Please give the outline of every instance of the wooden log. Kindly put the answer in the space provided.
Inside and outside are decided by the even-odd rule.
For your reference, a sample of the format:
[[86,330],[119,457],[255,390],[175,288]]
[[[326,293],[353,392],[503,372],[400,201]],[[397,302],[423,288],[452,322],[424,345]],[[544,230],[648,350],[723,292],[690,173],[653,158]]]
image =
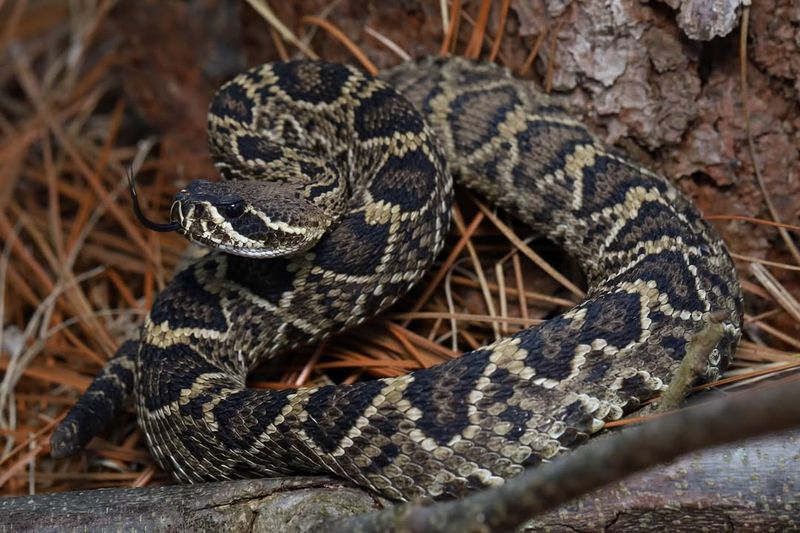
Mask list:
[[[528,524],[528,530],[577,531],[650,531],[664,528],[668,530],[759,531],[788,531],[800,529],[800,431],[793,431],[692,453],[673,463],[644,472],[588,495],[537,518]],[[324,530],[335,519],[375,510],[385,503],[365,492],[328,477],[251,480],[133,489],[105,489],[0,499],[0,531],[225,531],[240,532]]]
[[546,528],[558,532],[592,531],[625,532],[657,531],[664,528],[668,531],[800,531],[800,430],[705,450],[688,455],[675,462],[634,475],[616,484],[592,493],[533,520],[528,526],[532,529]]

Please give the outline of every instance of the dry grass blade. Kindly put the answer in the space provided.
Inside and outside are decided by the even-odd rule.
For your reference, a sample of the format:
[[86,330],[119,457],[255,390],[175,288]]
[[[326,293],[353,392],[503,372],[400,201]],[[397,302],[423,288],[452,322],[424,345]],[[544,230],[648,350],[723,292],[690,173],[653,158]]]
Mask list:
[[797,360],[797,354],[783,351],[750,341],[746,339],[740,340],[736,355],[736,360],[743,363],[748,362],[764,363],[765,361],[770,362],[792,362]]
[[413,320],[426,319],[450,319],[458,321],[477,322],[486,322],[494,325],[499,322],[522,325],[528,327],[537,325],[543,322],[539,319],[529,319],[517,317],[503,317],[495,315],[485,315],[458,313],[432,312],[428,312],[418,311],[420,312],[397,313],[392,316],[398,319],[409,319]]
[[289,61],[290,59],[289,55],[284,45],[283,39],[278,31],[272,26],[270,26],[269,31],[279,57],[283,61]]
[[24,440],[9,452],[5,454],[0,460],[0,467],[17,454],[27,448],[30,449],[32,444],[38,439],[39,439],[46,433],[52,430],[61,419],[61,417],[52,420],[40,428],[34,433]]
[[46,106],[42,97],[40,89],[31,72],[30,67],[22,49],[17,46],[11,46],[12,58],[20,81],[29,98],[37,108],[40,114],[44,116],[51,130],[63,148],[69,155],[100,199],[116,219],[125,229],[130,237],[140,246],[141,250],[152,263],[157,262],[150,247],[142,237],[140,232],[122,210],[112,199],[94,171],[87,164],[61,125],[53,119],[53,114]]
[[42,453],[45,448],[42,444],[38,444],[21,456],[9,466],[8,466],[4,472],[0,473],[0,489],[13,477],[25,468],[29,466],[32,461],[40,454]]
[[556,24],[554,31],[550,32],[551,40],[548,55],[548,60],[545,81],[545,92],[550,93],[552,89],[552,85],[556,62],[556,49],[558,36],[563,26],[565,20],[561,17]]
[[137,488],[146,486],[150,483],[154,476],[158,471],[158,467],[152,464],[145,468],[141,473],[130,485],[132,487]]
[[327,20],[313,15],[308,15],[301,18],[301,23],[314,25],[325,29],[328,33],[345,46],[369,73],[375,77],[378,73],[378,69],[374,64],[358,46],[338,28],[334,24]]
[[446,35],[448,31],[448,22],[449,18],[448,11],[448,0],[439,0],[440,11],[440,15],[442,27],[442,35]]
[[751,263],[755,263],[770,266],[777,268],[794,271],[800,271],[800,266],[796,266],[778,262],[761,259],[756,257],[730,252],[731,256],[737,259]]
[[776,222],[743,215],[705,215],[704,218],[709,221],[716,221],[714,220],[723,221],[728,220],[752,222],[753,223],[776,227],[785,228],[794,231],[800,232],[800,226],[789,224]]
[[55,284],[46,270],[36,259],[30,251],[20,241],[15,238],[15,232],[5,214],[0,211],[0,234],[5,242],[10,244],[15,255],[20,258],[24,264],[27,273],[32,273],[44,290],[45,293],[54,290]]
[[376,39],[388,49],[395,53],[402,61],[408,61],[412,59],[411,55],[396,43],[381,33],[366,25],[364,28],[365,33]]
[[794,318],[797,323],[800,324],[800,304],[782,284],[762,265],[758,263],[751,263],[750,270],[775,301],[790,315]]
[[529,72],[533,64],[538,56],[539,51],[547,35],[547,31],[545,30],[537,36],[537,38],[534,44],[519,71],[519,76],[526,76]]
[[482,0],[478,16],[474,25],[470,40],[464,53],[465,57],[473,59],[478,59],[480,55],[481,47],[484,37],[491,7],[492,0]]
[[[505,284],[505,277],[502,262],[498,261],[495,265],[495,277],[497,281],[500,310],[500,317],[506,319],[509,317],[508,312],[508,303],[507,299],[508,293]],[[500,328],[503,335],[507,335],[509,331],[506,323],[502,323]]]
[[722,378],[714,382],[695,386],[691,390],[695,392],[707,389],[716,388],[735,383],[749,382],[757,378],[773,377],[779,374],[800,368],[800,360],[796,360],[799,354],[795,354],[795,360],[787,363],[779,363],[767,365],[763,368],[748,371]]
[[506,21],[510,4],[510,0],[502,0],[500,12],[500,18],[498,24],[498,29],[488,58],[488,62],[495,62],[501,47],[503,38],[505,33]]
[[748,325],[753,326],[790,346],[800,350],[800,340],[793,337],[761,320],[754,320]]
[[572,293],[579,298],[583,298],[585,293],[565,277],[557,271],[535,252],[521,239],[487,207],[479,201],[475,200],[476,204],[484,215],[512,242],[517,249],[529,258],[538,266],[560,284]]
[[512,256],[512,261],[516,286],[516,295],[518,299],[520,312],[520,317],[527,319],[528,317],[528,311],[526,293],[524,285],[524,281],[522,271],[519,255],[515,253]]
[[248,4],[266,20],[280,35],[283,39],[294,46],[299,50],[307,57],[313,59],[319,59],[319,56],[306,46],[294,33],[289,30],[275,14],[269,5],[266,0],[246,0]]
[[442,56],[446,55],[454,49],[457,39],[458,29],[461,12],[461,0],[454,0],[452,6],[450,13],[450,16],[439,53]]
[[[466,240],[466,247],[472,263],[473,269],[477,277],[487,310],[490,316],[497,316],[494,303],[480,259],[470,239]],[[456,205],[454,220],[457,228],[462,235],[466,234],[466,229],[463,219],[457,206]],[[499,323],[493,321],[492,325],[496,339],[500,338],[500,332]]]
[[422,355],[410,341],[407,335],[405,329],[390,322],[386,322],[390,331],[401,344],[408,354],[418,363],[420,368],[426,368],[431,366]]
[[317,347],[311,357],[305,365],[295,381],[294,385],[299,387],[305,385],[309,378],[315,366],[326,349],[327,347],[327,342],[322,341]]

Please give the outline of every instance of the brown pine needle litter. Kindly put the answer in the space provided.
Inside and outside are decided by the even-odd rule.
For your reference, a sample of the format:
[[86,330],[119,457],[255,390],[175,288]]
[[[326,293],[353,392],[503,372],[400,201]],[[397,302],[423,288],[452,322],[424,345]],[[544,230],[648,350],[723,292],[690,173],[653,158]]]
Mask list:
[[[122,340],[132,336],[154,298],[180,260],[185,243],[178,235],[150,233],[137,223],[129,207],[124,175],[131,165],[142,175],[141,194],[154,217],[167,211],[177,184],[169,172],[192,162],[157,148],[141,128],[131,134],[132,103],[122,94],[113,69],[127,60],[107,22],[114,1],[67,3],[54,1],[1,3],[0,129],[4,140],[0,146],[0,318],[0,491],[4,496],[114,486],[143,486],[171,482],[151,459],[131,410],[78,457],[56,462],[49,458],[49,433]],[[582,284],[563,257],[547,243],[535,241],[527,228],[461,190],[447,249],[415,290],[389,312],[354,330],[254,372],[250,386],[277,388],[343,383],[396,375],[442,363],[471,348],[538,323],[567,309],[583,296]],[[797,379],[800,374],[800,311],[796,295],[775,276],[780,269],[799,270],[800,266],[736,254],[749,311],[737,361],[721,381],[695,389],[735,387],[765,379]],[[366,50],[324,13],[308,14],[292,25],[279,19],[266,0],[247,0],[264,21],[259,21],[280,58],[326,56],[322,48],[314,52],[308,32],[316,29],[345,47],[353,61],[372,73],[381,54],[403,57],[420,51],[412,40],[400,41],[395,27],[365,26],[361,30],[377,48]],[[428,53],[454,53],[506,63],[511,44],[506,35],[510,1],[442,1],[430,11],[444,16],[440,43]],[[549,58],[554,58],[560,32],[570,32],[568,15],[561,17],[548,32],[540,33],[509,67],[521,75],[530,72],[548,35]],[[798,233],[798,226],[736,213],[717,213],[708,220],[764,226],[775,232]],[[541,62],[548,89],[558,65],[551,59]]]

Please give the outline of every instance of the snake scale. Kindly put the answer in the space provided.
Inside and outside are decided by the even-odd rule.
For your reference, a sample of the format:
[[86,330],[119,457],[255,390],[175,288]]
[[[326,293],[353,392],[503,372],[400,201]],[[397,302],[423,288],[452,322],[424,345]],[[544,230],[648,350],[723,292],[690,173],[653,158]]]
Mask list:
[[[456,58],[429,58],[397,66],[377,79],[351,67],[308,61],[266,64],[241,74],[220,89],[209,108],[209,135],[212,154],[224,180],[217,183],[195,181],[177,195],[167,229],[178,229],[191,239],[219,248],[178,273],[157,298],[137,340],[126,342],[54,433],[53,455],[72,454],[112,420],[123,401],[133,396],[147,444],[161,466],[183,482],[323,472],[337,475],[393,499],[453,497],[509,479],[526,467],[552,459],[666,389],[694,335],[722,311],[724,335],[706,359],[701,379],[714,380],[730,361],[741,331],[742,299],[733,264],[720,238],[670,182],[606,148],[585,126],[506,69]],[[253,390],[244,386],[247,372],[276,354],[314,343],[379,313],[408,291],[434,261],[448,232],[453,173],[461,182],[560,245],[579,262],[588,281],[588,298],[563,314],[437,366],[395,378],[316,388]]]

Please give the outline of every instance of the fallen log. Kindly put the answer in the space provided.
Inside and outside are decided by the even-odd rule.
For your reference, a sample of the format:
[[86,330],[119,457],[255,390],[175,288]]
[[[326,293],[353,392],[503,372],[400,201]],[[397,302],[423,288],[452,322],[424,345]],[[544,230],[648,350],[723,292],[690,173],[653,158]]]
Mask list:
[[[796,430],[691,453],[670,464],[652,469],[590,494],[537,518],[528,524],[528,529],[570,532],[579,531],[643,531],[660,529],[731,531],[800,530],[800,431]],[[251,480],[132,489],[106,489],[0,499],[0,530],[41,532],[77,530],[174,531],[178,530],[247,532],[324,530],[333,520],[376,510],[386,503],[360,490],[328,477]]]

